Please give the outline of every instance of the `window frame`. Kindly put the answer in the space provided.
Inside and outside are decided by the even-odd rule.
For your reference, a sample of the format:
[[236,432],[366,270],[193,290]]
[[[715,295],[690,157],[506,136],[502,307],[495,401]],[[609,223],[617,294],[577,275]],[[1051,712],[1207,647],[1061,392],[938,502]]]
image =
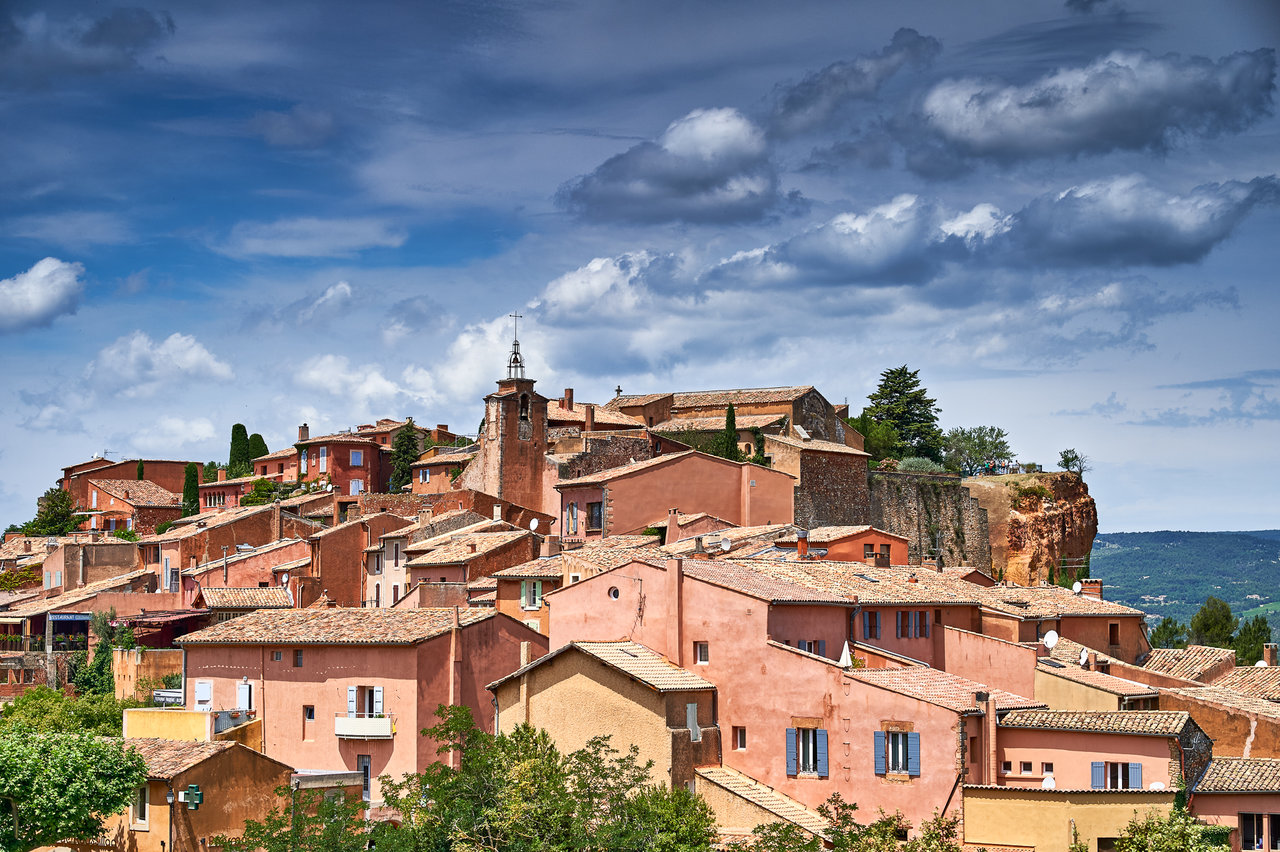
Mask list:
[[602,532],[604,521],[604,506],[603,501],[587,502],[587,509],[586,532]]
[[364,451],[359,449],[352,449],[350,452],[350,457],[349,462],[351,467],[364,467]]
[[695,665],[705,665],[709,664],[709,643],[704,641],[695,641],[693,645]]
[[145,782],[136,789],[134,797],[129,807],[129,821],[131,830],[144,831],[149,831],[149,782]]
[[303,649],[294,649],[293,656],[293,667],[301,668],[304,664],[304,658]]

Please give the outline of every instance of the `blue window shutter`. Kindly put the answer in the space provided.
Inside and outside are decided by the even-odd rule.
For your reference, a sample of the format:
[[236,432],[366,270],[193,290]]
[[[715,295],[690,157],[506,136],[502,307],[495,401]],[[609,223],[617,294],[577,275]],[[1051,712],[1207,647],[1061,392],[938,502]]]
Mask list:
[[825,640],[817,640],[817,655],[826,657],[826,644]]
[[909,776],[920,776],[920,734],[912,732],[908,734],[908,750],[907,759]]
[[881,617],[878,611],[874,613],[874,638],[878,639],[881,638],[881,632],[880,621]]
[[885,775],[887,771],[886,738],[885,732],[877,730],[874,734],[874,740],[873,747],[875,762],[875,775]]
[[786,775],[796,775],[798,771],[797,744],[797,733],[795,728],[786,728]]
[[911,611],[909,614],[909,627],[908,634],[909,638],[918,638],[919,634],[919,613],[915,611]]
[[1129,789],[1143,789],[1142,774],[1142,763],[1129,763]]
[[816,732],[816,745],[817,771],[818,775],[825,777],[829,775],[828,764],[828,732],[824,729],[818,729]]
[[862,627],[863,639],[870,639],[870,613],[865,611],[862,615]]
[[930,614],[927,610],[922,613],[922,622],[923,638],[929,638],[930,634]]
[[1100,790],[1105,788],[1105,764],[1102,762],[1091,762],[1091,788]]
[[903,614],[902,611],[896,611],[896,637],[901,638],[903,634],[903,629],[902,619]]

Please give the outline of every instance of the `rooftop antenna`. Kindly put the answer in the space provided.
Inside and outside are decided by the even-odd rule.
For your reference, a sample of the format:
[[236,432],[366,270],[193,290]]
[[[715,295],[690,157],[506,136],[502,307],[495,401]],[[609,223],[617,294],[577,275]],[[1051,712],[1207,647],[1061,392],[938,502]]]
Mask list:
[[513,337],[512,350],[508,360],[507,379],[525,379],[525,363],[520,351],[518,336],[518,320],[523,317],[517,312],[508,315],[513,318]]

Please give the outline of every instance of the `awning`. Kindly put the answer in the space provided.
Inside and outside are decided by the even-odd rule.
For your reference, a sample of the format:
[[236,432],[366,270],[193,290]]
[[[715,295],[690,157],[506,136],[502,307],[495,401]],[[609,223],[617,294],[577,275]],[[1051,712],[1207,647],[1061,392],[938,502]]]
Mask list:
[[49,614],[50,620],[54,622],[79,622],[88,623],[91,619],[92,613],[68,612],[54,612]]
[[4,616],[5,617],[0,617],[0,625],[21,625],[25,620],[25,618]]

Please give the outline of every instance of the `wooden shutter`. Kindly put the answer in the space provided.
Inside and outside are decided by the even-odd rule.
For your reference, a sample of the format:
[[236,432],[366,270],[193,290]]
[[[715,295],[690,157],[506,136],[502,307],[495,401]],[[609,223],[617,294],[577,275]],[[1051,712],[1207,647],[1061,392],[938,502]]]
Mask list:
[[375,715],[383,714],[384,710],[383,702],[384,698],[384,688],[376,685],[373,689],[373,711]]
[[885,732],[876,730],[873,734],[873,752],[875,760],[875,775],[885,775],[887,771],[886,738]]
[[1143,789],[1142,772],[1142,763],[1129,763],[1129,789]]
[[920,776],[920,733],[912,732],[907,734],[908,743],[907,756],[907,768],[909,776]]
[[929,638],[930,634],[930,614],[927,610],[922,613],[922,634],[924,638]]
[[534,591],[534,598],[533,603],[537,606],[541,607],[543,582],[539,580],[537,581],[533,581]]
[[795,728],[786,728],[786,775],[796,775],[798,771],[797,742],[797,732]]
[[817,640],[817,649],[816,653],[820,656],[826,656],[826,644],[825,640]]
[[871,638],[871,623],[870,619],[871,613],[865,611],[862,615],[863,639],[867,639]]
[[212,702],[212,682],[208,681],[196,681],[194,687],[194,696],[196,705],[204,705],[209,706]]
[[896,611],[896,634],[897,638],[902,638],[903,634],[903,615],[902,611]]
[[528,580],[521,580],[520,587],[520,606],[523,607],[527,606],[528,599],[527,594]]
[[349,717],[354,717],[358,711],[358,705],[357,701],[358,693],[358,686],[348,686],[347,691],[347,711]]
[[816,742],[817,774],[824,777],[829,776],[828,761],[828,732],[824,729],[818,729],[816,732]]
[[1105,789],[1105,762],[1091,762],[1091,787],[1096,790]]
[[878,639],[881,638],[881,617],[879,611],[872,613],[873,617],[874,638]]

